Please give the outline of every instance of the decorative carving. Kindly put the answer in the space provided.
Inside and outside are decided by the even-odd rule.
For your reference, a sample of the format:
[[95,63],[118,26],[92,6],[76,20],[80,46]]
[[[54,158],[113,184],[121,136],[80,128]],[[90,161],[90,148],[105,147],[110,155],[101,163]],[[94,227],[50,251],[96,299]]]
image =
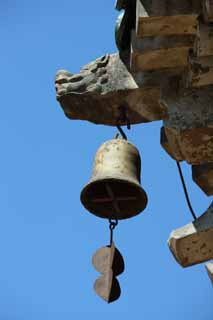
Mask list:
[[107,64],[109,63],[110,55],[106,55],[83,67],[80,73],[74,75],[65,70],[59,70],[56,75],[56,82],[55,80],[56,86],[57,98],[60,99],[60,97],[66,94],[74,92],[84,94],[91,92],[101,93],[106,85],[108,81],[107,68]]
[[[166,109],[160,102],[160,91],[159,87],[147,87],[139,88],[134,79],[123,62],[122,62],[118,54],[106,55],[83,67],[79,74],[73,75],[64,69],[57,72],[55,81],[56,87],[57,99],[60,103],[67,117],[71,119],[76,119],[87,120],[97,124],[116,125],[120,114],[120,107],[125,106],[129,119],[132,124],[156,120],[164,118],[166,113]],[[126,124],[121,121],[120,124]]]

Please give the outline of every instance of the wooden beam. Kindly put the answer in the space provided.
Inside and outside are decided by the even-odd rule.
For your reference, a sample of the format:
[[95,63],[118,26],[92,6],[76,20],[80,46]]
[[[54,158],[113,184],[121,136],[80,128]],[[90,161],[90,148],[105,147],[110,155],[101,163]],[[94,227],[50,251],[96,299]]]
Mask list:
[[194,49],[195,37],[191,35],[178,35],[166,37],[164,36],[150,37],[144,38],[142,39],[137,37],[136,34],[135,30],[132,30],[131,37],[131,49],[134,53],[134,51],[138,52],[143,53],[155,50],[164,49],[169,49],[179,47],[187,47],[190,49]]
[[133,52],[131,56],[131,71],[135,72],[144,71],[164,69],[172,68],[185,67],[188,65],[188,56],[189,48],[187,47],[176,47],[178,48],[174,48],[155,50],[143,53],[137,52]]
[[198,23],[197,19],[197,15],[193,14],[188,15],[181,15],[169,16],[147,17],[139,17],[138,21],[137,30],[137,36],[141,38],[148,37],[159,36],[182,35],[195,35],[197,32],[197,27]]

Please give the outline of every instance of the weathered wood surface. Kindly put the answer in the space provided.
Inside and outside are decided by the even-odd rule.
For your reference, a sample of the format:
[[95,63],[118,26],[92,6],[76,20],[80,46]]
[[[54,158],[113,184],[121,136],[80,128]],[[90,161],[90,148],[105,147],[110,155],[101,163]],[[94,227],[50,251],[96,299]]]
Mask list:
[[209,161],[213,161],[213,128],[209,128],[205,127],[201,128],[193,128],[189,130],[185,130],[182,132],[177,131],[174,129],[165,127],[166,135],[174,158],[179,158],[176,160],[184,160],[190,164],[199,164],[204,163]]
[[192,177],[194,181],[201,189],[207,196],[213,195],[213,163],[204,163],[204,164],[192,166]]
[[136,27],[137,31],[137,36],[140,38],[151,37],[156,36],[160,36],[183,35],[195,35],[197,32],[197,26],[198,24],[197,15],[176,15],[174,16],[168,16],[146,17],[139,17],[138,22],[138,26]]
[[[183,160],[183,156],[180,151],[180,148],[176,147],[175,141],[169,142],[167,137],[166,132],[164,127],[162,127],[161,130],[160,137],[160,141],[161,145],[166,152],[175,160],[177,161],[181,161]],[[170,138],[171,140],[171,137]]]
[[166,69],[171,68],[175,68],[186,67],[188,64],[188,56],[189,48],[187,47],[179,47],[177,48],[172,48],[155,50],[143,53],[135,52],[132,53],[131,69],[133,73],[134,72],[152,70]]
[[[138,2],[137,5],[143,7],[149,16],[169,16],[181,14],[190,14],[194,13],[196,14],[200,14],[201,10],[201,1],[197,0],[188,1],[184,0],[171,0],[167,1],[163,0],[135,0]],[[132,1],[136,1],[134,0],[129,0]],[[142,13],[142,8],[141,11]]]
[[213,259],[213,203],[206,212],[200,217],[195,221],[187,225],[172,232],[168,241],[169,247],[177,261],[181,266],[186,267],[208,261]]
[[195,39],[194,35],[175,35],[167,37],[164,36],[148,37],[142,39],[138,37],[137,36],[135,30],[132,30],[131,43],[131,51],[133,52],[137,52],[141,54],[143,53],[161,49],[169,49],[174,48],[183,47],[191,49],[194,47]]
[[132,31],[131,71],[134,73],[147,71],[171,69],[188,68],[189,52],[194,46],[195,36],[197,35],[198,19],[198,14],[190,14],[167,16],[155,16],[153,17],[147,16],[147,12],[141,2],[139,0],[137,9],[136,34]]
[[213,128],[212,124],[213,120],[213,110],[212,106],[213,96],[213,92],[212,87],[205,87],[197,89],[190,89],[178,91],[178,89],[175,94],[172,83],[168,83],[162,96],[161,100],[167,109],[168,116],[163,120],[167,139],[173,156],[177,160],[184,160],[191,164],[201,164],[211,162],[213,162]]
[[[131,124],[133,124],[162,119],[165,115],[166,109],[159,103],[161,92],[159,87],[139,87],[133,77],[117,54],[114,55],[107,55],[98,59],[84,67],[79,74],[73,75],[66,71],[62,70],[57,73],[56,78],[56,87],[57,99],[60,103],[66,116],[71,119],[77,119],[90,121],[97,124],[102,124],[114,126],[117,125],[117,120],[120,116],[120,108],[124,106],[128,111],[128,117]],[[120,121],[120,125],[125,125],[124,121]]]
[[193,87],[198,88],[204,86],[208,86],[213,84],[213,56],[204,56],[206,57],[195,58],[191,58],[190,61],[189,67],[189,71],[187,75],[188,79],[187,80],[188,87]]

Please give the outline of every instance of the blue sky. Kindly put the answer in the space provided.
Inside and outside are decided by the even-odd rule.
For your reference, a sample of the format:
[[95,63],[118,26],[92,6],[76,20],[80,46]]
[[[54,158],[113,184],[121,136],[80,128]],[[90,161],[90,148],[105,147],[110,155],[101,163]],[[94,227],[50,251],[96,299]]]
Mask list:
[[[147,209],[137,217],[120,223],[115,235],[115,242],[125,258],[126,270],[119,278],[122,290],[122,297],[115,303],[107,306],[93,291],[93,284],[98,275],[91,265],[91,258],[96,249],[108,244],[109,233],[107,221],[97,218],[85,211],[80,202],[79,197],[83,185],[89,181],[94,155],[100,144],[114,136],[116,129],[67,119],[55,99],[54,76],[57,69],[65,68],[72,72],[78,72],[81,66],[106,53],[115,52],[114,35],[114,25],[118,13],[114,9],[114,0],[72,1],[65,0],[57,1],[2,0],[0,4],[1,72],[1,106],[0,129],[1,151],[0,182],[0,320],[54,320],[83,319],[91,317],[95,319],[121,319],[172,320],[178,319],[213,320],[212,301],[212,288],[203,265],[183,269],[176,263],[167,246],[167,240],[171,231],[191,221],[191,216],[186,205],[175,162],[170,159],[160,146],[159,141],[161,122],[134,126],[128,135],[130,140],[139,148],[142,158],[142,184],[150,199]],[[210,201],[191,180],[191,166],[183,165],[184,172],[195,212],[200,215],[208,206]]]

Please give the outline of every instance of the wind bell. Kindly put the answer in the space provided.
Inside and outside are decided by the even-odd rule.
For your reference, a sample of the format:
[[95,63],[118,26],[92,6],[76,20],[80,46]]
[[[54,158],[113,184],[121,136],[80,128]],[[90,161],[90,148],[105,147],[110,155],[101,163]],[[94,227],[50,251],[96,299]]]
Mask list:
[[104,218],[109,220],[110,234],[110,244],[98,250],[93,257],[93,264],[96,270],[103,275],[95,282],[94,288],[97,294],[109,303],[118,299],[120,295],[120,286],[116,276],[120,275],[124,270],[124,261],[120,253],[113,242],[113,232],[118,223],[118,220],[127,219],[135,216],[145,209],[147,202],[147,196],[140,184],[141,164],[140,154],[135,146],[127,141],[126,137],[122,129],[118,126],[119,131],[122,133],[123,138],[117,137],[102,144],[96,153],[92,175],[91,179],[88,184],[84,187],[81,193],[81,201],[84,207],[91,213],[99,217]]

